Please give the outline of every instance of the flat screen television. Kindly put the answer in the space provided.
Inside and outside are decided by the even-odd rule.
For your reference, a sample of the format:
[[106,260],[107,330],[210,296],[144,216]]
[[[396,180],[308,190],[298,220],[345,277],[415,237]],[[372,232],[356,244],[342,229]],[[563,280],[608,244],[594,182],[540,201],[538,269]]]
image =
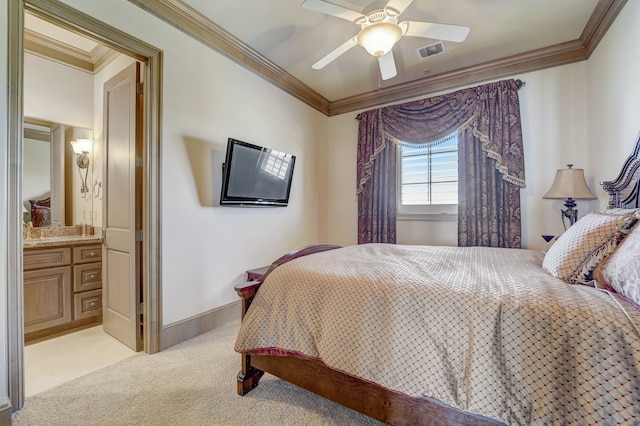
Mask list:
[[296,156],[231,138],[229,137],[227,147],[225,161],[222,166],[223,175],[220,200],[220,205],[225,206],[287,206],[288,204]]

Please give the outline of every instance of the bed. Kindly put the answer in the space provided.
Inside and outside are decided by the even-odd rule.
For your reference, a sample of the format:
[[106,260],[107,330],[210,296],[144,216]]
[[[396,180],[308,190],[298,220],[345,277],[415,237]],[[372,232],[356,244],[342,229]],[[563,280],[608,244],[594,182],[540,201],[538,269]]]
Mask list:
[[612,199],[609,210],[588,213],[560,237],[546,253],[531,250],[470,247],[438,247],[373,244],[345,247],[326,244],[309,246],[280,257],[258,280],[237,284],[236,290],[242,299],[243,319],[235,346],[242,359],[237,391],[242,396],[257,386],[264,371],[388,424],[634,424],[640,417],[640,212],[637,199],[640,138],[616,180],[601,183]]

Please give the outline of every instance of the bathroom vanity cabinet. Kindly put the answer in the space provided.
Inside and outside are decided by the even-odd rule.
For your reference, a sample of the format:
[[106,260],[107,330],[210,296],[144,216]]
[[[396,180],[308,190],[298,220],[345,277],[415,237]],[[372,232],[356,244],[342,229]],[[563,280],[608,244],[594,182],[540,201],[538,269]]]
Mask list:
[[25,246],[23,259],[24,275],[24,325],[25,341],[30,341],[93,323],[102,323],[102,264],[101,259],[102,247],[94,241],[80,240],[65,243],[52,241],[32,247]]

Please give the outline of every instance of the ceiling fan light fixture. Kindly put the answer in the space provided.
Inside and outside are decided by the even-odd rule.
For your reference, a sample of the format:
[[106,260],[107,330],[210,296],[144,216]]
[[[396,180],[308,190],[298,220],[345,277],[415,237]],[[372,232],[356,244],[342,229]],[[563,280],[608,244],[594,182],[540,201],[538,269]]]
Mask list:
[[371,55],[379,57],[384,55],[390,51],[403,35],[402,29],[396,24],[388,22],[376,22],[362,28],[357,37],[357,43],[368,51]]

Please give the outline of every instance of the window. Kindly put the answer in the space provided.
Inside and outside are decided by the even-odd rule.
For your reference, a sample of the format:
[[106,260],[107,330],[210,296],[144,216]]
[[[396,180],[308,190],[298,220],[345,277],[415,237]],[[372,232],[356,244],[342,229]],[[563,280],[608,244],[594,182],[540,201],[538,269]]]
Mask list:
[[433,143],[421,145],[402,144],[400,151],[400,168],[399,213],[413,214],[417,213],[430,214],[448,213],[457,214],[458,192],[458,143],[457,132]]

